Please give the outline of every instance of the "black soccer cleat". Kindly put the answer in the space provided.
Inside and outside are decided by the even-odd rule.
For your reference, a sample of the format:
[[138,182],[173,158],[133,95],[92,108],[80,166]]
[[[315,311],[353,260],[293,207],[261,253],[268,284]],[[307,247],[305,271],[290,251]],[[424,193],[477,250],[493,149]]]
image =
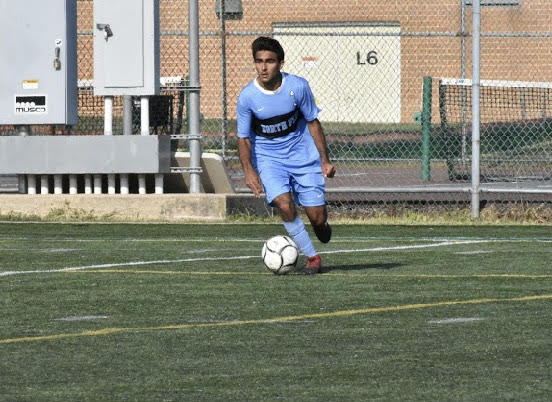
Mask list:
[[314,230],[317,237],[320,242],[324,243],[328,243],[331,239],[332,233],[332,229],[328,222],[324,222],[326,223],[321,227],[317,228],[318,227],[314,227]]

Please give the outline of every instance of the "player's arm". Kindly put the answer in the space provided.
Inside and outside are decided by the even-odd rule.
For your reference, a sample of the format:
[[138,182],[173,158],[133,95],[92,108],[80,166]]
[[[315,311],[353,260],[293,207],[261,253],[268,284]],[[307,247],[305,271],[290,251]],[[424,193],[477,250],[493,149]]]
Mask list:
[[310,133],[313,138],[321,159],[322,173],[324,177],[330,178],[334,176],[336,171],[334,167],[329,159],[327,149],[327,145],[324,133],[321,124],[317,118],[307,123]]
[[243,92],[238,96],[237,109],[238,146],[240,160],[245,176],[245,183],[252,191],[256,197],[261,197],[263,189],[259,175],[254,168],[251,160],[252,152],[252,146],[249,135],[251,135],[252,111],[248,104],[248,95]]
[[238,147],[240,160],[245,176],[245,182],[247,186],[251,189],[256,197],[260,197],[263,190],[260,178],[253,166],[251,160],[251,142],[249,138],[238,138]]

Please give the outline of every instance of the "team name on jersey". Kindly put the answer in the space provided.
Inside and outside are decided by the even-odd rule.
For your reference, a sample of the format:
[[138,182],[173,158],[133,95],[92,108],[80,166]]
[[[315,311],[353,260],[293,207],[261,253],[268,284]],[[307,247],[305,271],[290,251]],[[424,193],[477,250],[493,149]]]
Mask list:
[[252,123],[254,132],[258,135],[268,138],[273,138],[285,136],[296,130],[298,122],[302,115],[298,107],[289,113],[277,116],[267,119],[258,119],[254,116]]

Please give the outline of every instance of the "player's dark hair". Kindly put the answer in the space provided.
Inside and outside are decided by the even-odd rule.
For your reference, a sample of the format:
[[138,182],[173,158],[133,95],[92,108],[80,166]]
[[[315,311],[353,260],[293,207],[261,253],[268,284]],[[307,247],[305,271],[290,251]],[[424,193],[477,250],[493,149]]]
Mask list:
[[270,51],[275,52],[277,56],[278,62],[284,61],[284,51],[280,43],[275,39],[268,37],[261,36],[254,40],[252,44],[252,53],[254,60],[258,51]]

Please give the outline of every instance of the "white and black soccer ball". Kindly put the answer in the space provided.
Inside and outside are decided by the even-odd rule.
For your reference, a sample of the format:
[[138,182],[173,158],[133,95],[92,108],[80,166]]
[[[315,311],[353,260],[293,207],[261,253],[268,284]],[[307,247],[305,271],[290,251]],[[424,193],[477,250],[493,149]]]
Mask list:
[[267,240],[264,244],[262,250],[262,259],[265,266],[272,272],[276,274],[282,275],[294,270],[297,264],[299,256],[299,250],[296,244],[290,237],[283,235],[277,235]]

